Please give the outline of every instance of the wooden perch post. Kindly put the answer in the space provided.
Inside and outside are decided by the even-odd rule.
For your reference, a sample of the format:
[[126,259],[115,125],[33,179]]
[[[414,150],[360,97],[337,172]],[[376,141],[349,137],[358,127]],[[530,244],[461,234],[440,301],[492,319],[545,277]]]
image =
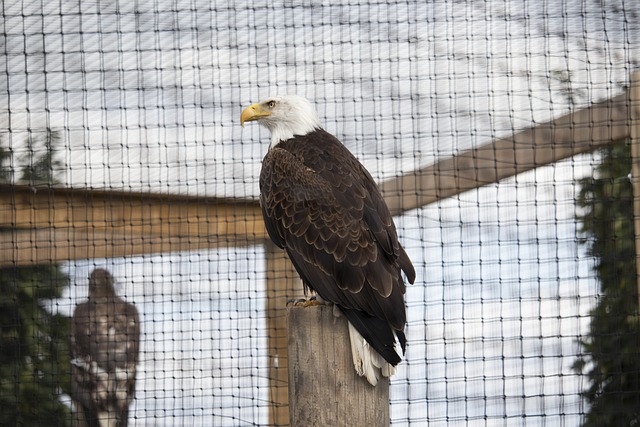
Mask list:
[[387,378],[381,378],[375,387],[369,384],[365,378],[358,376],[354,369],[348,332],[347,320],[344,316],[335,317],[331,306],[322,305],[309,307],[287,307],[287,316],[289,371],[289,418],[291,427],[308,426],[331,426],[348,425],[354,427],[388,427],[390,423],[389,404],[389,382]]

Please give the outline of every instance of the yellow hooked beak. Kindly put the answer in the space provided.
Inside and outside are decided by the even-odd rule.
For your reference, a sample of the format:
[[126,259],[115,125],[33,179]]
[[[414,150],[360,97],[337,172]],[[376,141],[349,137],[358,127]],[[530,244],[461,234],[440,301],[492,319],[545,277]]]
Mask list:
[[271,112],[267,110],[260,104],[256,103],[244,109],[241,114],[240,121],[242,128],[245,122],[258,120],[261,118],[271,115]]

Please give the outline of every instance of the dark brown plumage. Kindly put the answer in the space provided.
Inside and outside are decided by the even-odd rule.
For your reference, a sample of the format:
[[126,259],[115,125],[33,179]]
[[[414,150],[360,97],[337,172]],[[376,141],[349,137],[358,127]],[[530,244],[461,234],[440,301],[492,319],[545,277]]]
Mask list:
[[394,348],[396,334],[404,352],[406,341],[404,331],[406,320],[404,300],[405,287],[400,271],[404,271],[411,283],[415,280],[415,271],[406,253],[399,242],[393,220],[372,177],[342,143],[323,130],[317,130],[304,136],[298,136],[278,144],[269,151],[264,159],[260,178],[261,202],[265,223],[270,237],[280,247],[286,250],[306,286],[318,293],[322,299],[338,305],[352,324],[383,358],[394,366],[401,360]]
[[352,353],[356,371],[375,386],[380,375],[390,376],[401,359],[395,348],[397,338],[403,353],[407,344],[405,335],[406,313],[404,299],[405,288],[402,271],[413,284],[416,275],[413,265],[399,241],[392,217],[374,180],[365,168],[340,141],[322,129],[314,108],[307,100],[298,96],[287,95],[274,97],[244,109],[240,122],[257,121],[271,132],[271,145],[263,161],[260,179],[260,200],[267,232],[276,245],[285,249],[307,288],[316,292],[322,300],[335,304],[348,319]]
[[111,274],[103,269],[95,269],[89,277],[89,300],[77,306],[73,314],[71,343],[72,359],[72,397],[81,410],[80,413],[88,427],[107,426],[126,427],[128,420],[128,410],[135,393],[136,369],[139,347],[140,324],[137,310],[133,304],[128,303],[116,295]]

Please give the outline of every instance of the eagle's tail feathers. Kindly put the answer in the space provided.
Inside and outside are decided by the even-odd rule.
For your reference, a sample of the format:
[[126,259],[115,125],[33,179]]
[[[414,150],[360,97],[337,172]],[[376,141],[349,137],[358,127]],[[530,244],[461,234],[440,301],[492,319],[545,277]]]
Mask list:
[[350,322],[348,322],[351,347],[354,366],[356,371],[360,376],[364,376],[371,385],[375,386],[381,376],[388,377],[395,374],[396,368],[385,360],[378,352],[374,350]]

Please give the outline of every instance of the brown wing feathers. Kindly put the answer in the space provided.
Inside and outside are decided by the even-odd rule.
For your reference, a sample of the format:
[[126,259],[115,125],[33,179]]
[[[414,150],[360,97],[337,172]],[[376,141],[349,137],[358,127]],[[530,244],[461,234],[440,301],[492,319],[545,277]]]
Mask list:
[[268,233],[277,245],[286,249],[293,263],[306,285],[312,288],[324,299],[337,304],[360,333],[387,361],[395,365],[401,360],[393,348],[396,334],[403,350],[406,341],[403,331],[406,321],[403,293],[405,289],[400,270],[404,271],[411,283],[415,278],[415,271],[400,243],[390,214],[374,181],[365,169],[339,141],[324,131],[318,130],[305,136],[297,137],[279,144],[268,152],[264,160],[260,180],[262,209]]

